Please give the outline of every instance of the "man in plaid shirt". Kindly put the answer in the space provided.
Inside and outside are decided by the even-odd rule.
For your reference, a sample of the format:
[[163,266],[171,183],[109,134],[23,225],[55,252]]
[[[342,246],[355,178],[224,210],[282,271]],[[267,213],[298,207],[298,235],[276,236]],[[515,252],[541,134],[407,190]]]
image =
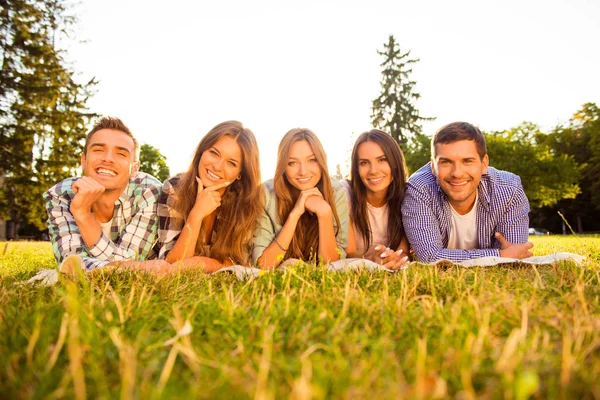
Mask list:
[[402,207],[403,224],[408,239],[419,261],[432,262],[442,259],[457,261],[488,256],[496,256],[521,259],[532,256],[532,244],[528,242],[529,204],[518,176],[488,166],[489,161],[484,137],[478,128],[466,122],[455,122],[442,127],[432,138],[432,161],[413,174],[409,179]]
[[[44,194],[48,216],[48,226],[55,256],[60,264],[67,256],[78,255],[87,271],[107,265],[119,265],[138,268],[144,264],[138,261],[155,257],[154,245],[156,241],[157,221],[156,209],[161,184],[156,178],[139,171],[138,155],[140,146],[129,130],[118,118],[107,117],[100,119],[88,134],[81,160],[83,176],[79,178],[68,178],[55,185]],[[143,268],[149,269],[151,262]]]

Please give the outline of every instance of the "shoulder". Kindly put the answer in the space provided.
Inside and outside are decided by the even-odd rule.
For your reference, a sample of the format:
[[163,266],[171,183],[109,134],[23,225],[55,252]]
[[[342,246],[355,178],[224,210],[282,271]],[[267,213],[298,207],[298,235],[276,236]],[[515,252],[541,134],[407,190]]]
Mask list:
[[141,197],[146,199],[151,197],[158,198],[160,193],[162,184],[154,177],[146,173],[142,172],[138,172],[135,176],[130,179],[129,185],[127,190],[129,197],[133,197],[136,198]]
[[439,185],[435,176],[432,171],[431,167],[431,163],[429,162],[414,173],[410,177],[407,183],[407,189],[410,189],[424,191],[435,192],[439,190]]
[[270,179],[262,183],[262,185],[265,195],[267,199],[275,195],[274,190],[274,183],[273,179]]
[[180,175],[176,175],[176,176],[168,178],[162,183],[162,187],[161,189],[163,193],[172,194],[173,194],[175,189],[178,185],[180,180]]
[[331,182],[332,189],[336,196],[340,193],[344,193],[344,196],[347,191],[346,187],[344,185],[334,178],[330,178]]
[[522,185],[521,180],[519,176],[513,173],[506,171],[496,169],[492,167],[488,167],[487,173],[482,176],[482,181],[487,182],[485,183],[494,187],[502,187],[516,189],[522,189]]
[[80,177],[71,177],[73,178],[68,178],[61,181],[56,184],[46,191],[42,196],[47,200],[54,198],[66,198],[71,201],[75,194],[72,188],[73,183],[77,181]]

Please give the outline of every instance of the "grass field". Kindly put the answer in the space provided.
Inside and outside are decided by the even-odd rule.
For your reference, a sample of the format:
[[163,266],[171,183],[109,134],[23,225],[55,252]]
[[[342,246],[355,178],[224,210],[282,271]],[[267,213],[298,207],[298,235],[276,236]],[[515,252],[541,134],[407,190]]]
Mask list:
[[519,265],[479,268],[413,266],[399,273],[369,272],[329,273],[313,265],[263,275],[249,282],[239,282],[231,275],[208,276],[192,271],[160,278],[136,272],[100,273],[78,282],[63,280],[51,288],[13,285],[34,275],[39,268],[52,268],[56,265],[48,243],[8,243],[0,243],[0,398],[201,398],[220,399],[243,398],[464,398],[600,398],[600,237],[534,237],[536,256],[564,250],[589,257],[582,267],[570,262],[538,267]]

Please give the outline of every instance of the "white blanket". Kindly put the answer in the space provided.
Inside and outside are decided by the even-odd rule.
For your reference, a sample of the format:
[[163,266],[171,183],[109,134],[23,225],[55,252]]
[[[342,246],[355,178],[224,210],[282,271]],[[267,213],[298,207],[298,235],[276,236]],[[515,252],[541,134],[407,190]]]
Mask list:
[[[451,264],[468,268],[476,266],[484,267],[497,265],[518,263],[536,265],[551,264],[560,261],[570,260],[580,265],[586,258],[583,256],[564,252],[560,252],[544,256],[536,256],[520,260],[511,258],[493,257],[486,257],[462,261],[463,262],[453,262],[449,260],[439,260],[428,265],[447,265]],[[328,272],[343,272],[355,270],[380,271],[396,272],[408,268],[417,262],[411,262],[400,269],[395,271],[390,270],[381,265],[371,261],[363,259],[352,258],[350,259],[344,259],[330,263],[327,267]],[[227,272],[234,273],[239,280],[245,281],[251,278],[255,278],[267,272],[253,267],[247,267],[240,265],[235,265],[223,268],[213,273],[212,275]],[[35,276],[24,282],[18,282],[15,284],[38,284],[42,286],[52,286],[59,280],[59,273],[57,269],[42,269]],[[285,270],[289,268],[293,269],[294,265],[300,261],[296,259],[289,259],[282,263],[276,270]]]

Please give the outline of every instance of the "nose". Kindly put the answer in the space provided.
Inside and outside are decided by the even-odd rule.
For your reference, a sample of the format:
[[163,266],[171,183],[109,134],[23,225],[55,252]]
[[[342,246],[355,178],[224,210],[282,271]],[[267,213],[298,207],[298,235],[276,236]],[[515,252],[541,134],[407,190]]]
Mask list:
[[107,162],[114,162],[115,156],[115,151],[111,149],[108,149],[110,150],[104,152],[103,155],[103,160]]
[[462,171],[463,171],[461,163],[454,163],[453,166],[452,171],[452,175],[458,177],[462,176]]
[[300,176],[303,176],[305,174],[306,168],[305,164],[303,163],[299,163],[299,167],[298,172]]
[[222,167],[223,163],[223,159],[222,158],[218,158],[214,163],[213,165],[214,165],[215,170],[219,170],[220,171]]
[[376,163],[369,163],[368,169],[369,167],[369,172],[370,174],[374,174],[378,171],[377,168]]

